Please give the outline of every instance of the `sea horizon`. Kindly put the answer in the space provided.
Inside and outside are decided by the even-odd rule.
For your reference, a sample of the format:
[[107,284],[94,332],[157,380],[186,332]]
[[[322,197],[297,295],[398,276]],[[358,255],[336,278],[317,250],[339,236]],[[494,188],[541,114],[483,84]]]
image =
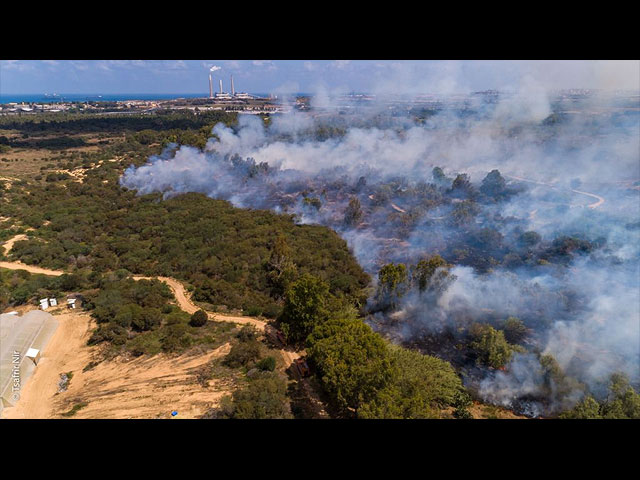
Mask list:
[[[64,101],[68,102],[103,101],[105,102],[143,100],[149,101],[154,100],[169,100],[183,98],[209,98],[208,92],[204,93],[118,93],[114,94],[100,93],[30,93],[0,94],[0,104],[15,103],[54,103]],[[265,94],[253,94],[259,96],[269,96]]]

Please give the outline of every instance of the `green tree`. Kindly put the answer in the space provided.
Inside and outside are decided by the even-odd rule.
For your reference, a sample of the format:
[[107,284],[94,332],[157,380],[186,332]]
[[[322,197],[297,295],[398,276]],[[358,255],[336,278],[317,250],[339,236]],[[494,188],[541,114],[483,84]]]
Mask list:
[[267,264],[267,276],[268,280],[272,286],[272,295],[278,298],[282,296],[290,284],[297,276],[297,269],[292,259],[292,252],[284,236],[281,235],[275,240],[270,258]]
[[329,294],[329,286],[322,280],[309,274],[305,274],[290,286],[286,293],[284,307],[279,319],[282,330],[288,340],[295,342],[303,342],[316,326],[326,320],[328,313],[325,307]]
[[453,416],[458,419],[472,419],[473,417],[471,413],[468,409],[473,403],[469,394],[465,391],[461,389],[454,395],[453,405],[455,409],[453,413]]
[[527,329],[523,322],[519,319],[515,317],[510,317],[505,321],[503,330],[505,338],[509,343],[513,344],[517,344],[521,342],[525,337],[527,333]]
[[317,369],[321,383],[336,407],[346,414],[352,409],[357,413],[360,407],[374,398],[388,384],[392,377],[392,362],[384,340],[359,319],[338,319],[334,318],[316,326],[307,340],[309,358]]
[[433,256],[420,260],[412,270],[412,278],[413,284],[417,286],[421,293],[427,290],[440,292],[446,289],[446,288],[454,278],[449,272],[450,265],[439,255],[433,255]]
[[151,330],[157,327],[161,324],[162,320],[162,314],[160,310],[156,308],[144,308],[139,316],[133,319],[132,320],[132,326],[135,330],[140,331],[146,331]]
[[401,297],[403,297],[410,287],[407,268],[405,264],[400,263],[396,264],[390,263],[381,267],[378,273],[378,285],[376,295],[376,300],[379,307],[384,310],[394,308]]
[[475,190],[473,186],[470,181],[468,174],[458,174],[454,180],[453,179],[452,185],[449,191],[452,196],[459,198],[465,198],[473,196]]
[[255,339],[247,341],[242,341],[234,344],[227,355],[224,359],[223,363],[232,368],[238,368],[242,366],[248,366],[260,358],[260,343]]
[[574,408],[559,415],[559,418],[568,419],[601,419],[602,415],[600,413],[600,404],[591,396],[586,396],[582,401],[577,404]]
[[609,393],[606,400],[602,405],[601,411],[604,418],[617,418],[640,419],[640,395],[630,386],[628,377],[624,374],[620,373],[616,373],[611,376],[609,384]]
[[497,198],[505,195],[506,191],[506,182],[498,170],[494,169],[489,173],[486,176],[483,180],[480,187],[480,191],[486,195],[492,197]]
[[315,209],[315,211],[319,211],[322,205],[322,203],[320,199],[315,197],[305,197],[303,200],[303,206]]
[[480,210],[476,203],[471,200],[464,200],[464,201],[457,203],[452,210],[451,215],[450,222],[457,226],[464,226],[470,224],[478,214]]
[[506,340],[503,332],[495,329],[491,325],[476,324],[472,325],[470,332],[473,338],[470,346],[476,355],[479,363],[495,368],[500,368],[505,366],[509,361],[515,349]]
[[355,196],[350,198],[349,203],[345,211],[344,220],[344,224],[348,227],[353,227],[359,224],[363,217],[363,213],[359,199]]
[[439,418],[441,409],[453,405],[460,392],[464,392],[461,381],[452,367],[448,362],[394,345],[389,345],[388,350],[393,367],[392,376],[386,387],[378,392],[371,401],[363,405],[357,415],[362,418]]
[[264,358],[257,363],[256,367],[261,370],[266,371],[274,371],[276,366],[276,361],[275,357],[271,356],[267,356],[269,357]]
[[446,178],[446,177],[442,168],[440,167],[434,167],[432,171],[432,175],[433,179],[436,183],[441,183],[445,182]]

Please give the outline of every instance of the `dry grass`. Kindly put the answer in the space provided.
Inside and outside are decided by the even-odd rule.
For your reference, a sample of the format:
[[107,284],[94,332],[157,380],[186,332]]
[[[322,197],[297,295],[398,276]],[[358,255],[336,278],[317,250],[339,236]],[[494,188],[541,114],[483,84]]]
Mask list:
[[[19,179],[32,180],[35,176],[43,174],[42,167],[52,164],[56,166],[59,162],[66,163],[68,159],[60,159],[61,155],[75,152],[92,153],[99,151],[103,146],[98,143],[105,140],[110,143],[123,141],[125,136],[117,135],[104,137],[94,133],[85,134],[69,135],[75,138],[82,138],[87,144],[87,146],[67,148],[59,150],[39,148],[13,148],[8,152],[0,154],[0,177],[9,177],[13,179]],[[0,130],[0,135],[9,138],[19,138],[15,131],[7,130]],[[43,136],[33,136],[29,139],[40,139],[55,138],[56,136],[47,135]],[[55,167],[47,169],[44,173],[65,171]]]

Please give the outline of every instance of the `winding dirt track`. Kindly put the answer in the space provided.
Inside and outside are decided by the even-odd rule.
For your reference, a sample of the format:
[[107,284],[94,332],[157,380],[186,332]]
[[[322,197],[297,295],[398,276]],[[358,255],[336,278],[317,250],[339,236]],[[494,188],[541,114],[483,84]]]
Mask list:
[[[191,300],[182,283],[175,279],[170,277],[156,277],[134,276],[135,280],[155,278],[167,284],[171,289],[181,309],[190,314],[200,309]],[[271,333],[275,330],[264,321],[253,317],[238,316],[207,312],[209,319],[213,321],[228,322],[245,325],[254,325],[260,332]],[[53,276],[60,276],[66,272],[58,270],[51,270],[24,264],[20,262],[0,262],[0,268],[15,270],[25,270],[34,274],[41,274]],[[291,363],[300,356],[297,352],[282,349],[281,352],[287,363]]]
[[37,274],[42,274],[52,276],[59,276],[65,273],[65,272],[57,270],[51,270],[38,267],[34,266],[27,265],[17,261],[15,262],[0,262],[0,268],[3,268],[13,270],[25,270],[30,273]]
[[[135,280],[145,279],[149,280],[155,278],[167,284],[171,289],[181,309],[190,314],[194,313],[201,308],[196,306],[191,300],[189,295],[181,282],[171,277],[156,277],[134,276]],[[275,337],[275,329],[266,322],[262,320],[252,317],[227,315],[216,313],[206,312],[211,321],[228,322],[245,325],[253,325],[260,331]],[[289,367],[296,359],[300,357],[300,353],[287,349],[281,349],[280,351],[286,363]]]
[[13,246],[15,242],[27,239],[27,238],[26,234],[19,234],[10,239],[4,243],[4,245],[5,255],[9,253],[13,247]]
[[[571,189],[572,192],[579,194],[588,196],[597,200],[597,201],[588,205],[587,204],[587,208],[594,209],[599,207],[605,202],[604,198],[596,194],[580,191],[575,189]],[[549,187],[554,188],[558,188],[557,186],[549,183],[541,182],[527,179],[511,175],[503,175],[506,177],[525,182],[532,183]]]
[[[181,309],[190,314],[195,313],[199,309],[191,300],[182,283],[175,279],[170,277],[156,277],[134,276],[135,280],[145,279],[150,280],[155,278],[167,284],[171,289]],[[241,324],[248,324],[253,325],[259,330],[264,332],[267,327],[267,322],[251,317],[223,315],[221,314],[208,312],[209,319],[216,321],[223,321]]]
[[[171,277],[148,277],[147,276],[133,276],[134,280],[147,279],[157,279],[167,284],[172,291],[180,308],[186,312],[191,314],[200,309],[191,300],[189,295],[181,282]],[[274,338],[275,336],[275,329],[265,321],[252,317],[227,315],[216,313],[207,312],[209,319],[213,321],[228,322],[245,325],[252,325],[262,332]],[[16,261],[14,262],[0,262],[0,268],[4,268],[12,270],[25,270],[31,273],[55,276],[59,276],[65,273],[63,270],[52,270],[24,264],[21,262]],[[296,352],[289,348],[283,348],[280,351],[288,368],[297,358],[304,354],[304,352]],[[15,243],[27,237],[23,234],[16,236],[4,243],[5,253],[7,255]]]
[[[13,270],[24,270],[34,274],[41,274],[53,276],[59,276],[65,273],[63,271],[46,269],[35,266],[27,265],[19,261],[11,262],[0,261],[0,268],[3,268]],[[25,240],[28,237],[24,234],[19,234],[6,241],[3,246],[5,251],[5,256],[9,253],[17,241]]]

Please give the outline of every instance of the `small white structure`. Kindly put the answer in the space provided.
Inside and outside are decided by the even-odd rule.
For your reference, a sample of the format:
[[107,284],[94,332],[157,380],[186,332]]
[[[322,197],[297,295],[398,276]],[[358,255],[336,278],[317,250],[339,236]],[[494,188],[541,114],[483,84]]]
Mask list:
[[16,311],[10,311],[12,312],[7,312],[6,315],[17,315],[20,313]]
[[74,298],[72,298],[67,300],[67,308],[75,309],[76,307],[76,299]]
[[49,301],[50,306],[57,306],[57,299],[55,298],[50,298]]
[[29,358],[37,365],[38,362],[40,358],[40,350],[33,348],[29,348],[26,353],[25,357]]
[[49,306],[49,303],[47,298],[40,300],[40,307],[42,310],[46,310]]

